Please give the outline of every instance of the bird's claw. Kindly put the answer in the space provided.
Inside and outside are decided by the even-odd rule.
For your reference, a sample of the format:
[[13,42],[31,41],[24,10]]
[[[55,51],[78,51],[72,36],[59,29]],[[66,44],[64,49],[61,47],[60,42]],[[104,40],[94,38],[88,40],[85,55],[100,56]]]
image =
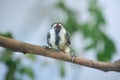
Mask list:
[[46,48],[50,48],[47,46],[43,46],[43,53],[44,53]]
[[70,55],[71,57],[71,61],[74,62],[76,56],[72,54]]

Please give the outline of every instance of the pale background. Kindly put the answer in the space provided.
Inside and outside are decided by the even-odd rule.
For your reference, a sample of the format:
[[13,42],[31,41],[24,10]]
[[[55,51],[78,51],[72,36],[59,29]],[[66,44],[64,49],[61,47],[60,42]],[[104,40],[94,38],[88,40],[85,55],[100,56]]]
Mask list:
[[[46,36],[51,24],[56,21],[58,20],[60,21],[64,21],[63,16],[66,16],[61,12],[59,11],[55,8],[53,8],[57,0],[0,0],[0,32],[5,32],[9,31],[12,32],[16,40],[38,45],[47,45],[46,40]],[[33,68],[35,75],[35,79],[38,80],[86,80],[120,80],[120,73],[114,72],[107,72],[107,73],[102,71],[82,66],[74,65],[66,62],[65,65],[66,72],[66,76],[62,79],[59,75],[59,69],[57,61],[53,59],[48,58],[41,56],[37,56],[37,60],[33,63],[32,61],[28,59],[21,53],[15,53],[17,54],[13,56],[16,57],[21,57],[25,65],[29,65]],[[106,33],[115,43],[117,47],[117,51],[112,60],[112,61],[116,60],[120,58],[120,1],[118,0],[99,0],[100,3],[103,9],[103,12],[107,21]],[[82,15],[82,21],[86,20],[87,13],[84,9],[86,6],[86,1],[84,0],[66,0],[67,5],[76,11],[77,13]],[[82,53],[81,49],[84,44],[82,41],[84,39],[81,37],[79,37],[80,35],[76,33],[71,39],[71,42],[75,42],[77,43],[72,44],[79,53],[81,53],[78,55],[84,57],[95,60],[95,56],[94,51],[91,51],[87,53]],[[4,75],[7,71],[7,70],[6,66],[2,63],[0,63],[0,80],[4,80]],[[24,76],[24,80],[30,80],[28,77]],[[44,66],[44,65],[46,61],[47,65],[48,66]],[[77,41],[78,42],[82,45],[78,45]],[[78,14],[78,18],[79,20],[79,16]]]

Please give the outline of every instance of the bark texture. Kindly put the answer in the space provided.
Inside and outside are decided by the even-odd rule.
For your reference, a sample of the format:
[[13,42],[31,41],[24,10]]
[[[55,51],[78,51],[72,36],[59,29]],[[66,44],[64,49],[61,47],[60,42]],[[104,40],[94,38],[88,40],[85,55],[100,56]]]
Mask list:
[[0,36],[0,46],[6,48],[10,49],[17,52],[28,53],[38,55],[40,55],[53,58],[56,59],[65,61],[69,62],[76,64],[77,64],[93,68],[101,70],[106,72],[109,71],[113,71],[120,72],[120,61],[110,62],[103,62],[91,60],[84,58],[79,57],[77,56],[75,57],[73,62],[72,62],[71,57],[69,54],[65,54],[64,52],[60,51],[56,51],[50,48],[43,48],[45,47],[35,45],[22,42],[21,42],[11,39]]

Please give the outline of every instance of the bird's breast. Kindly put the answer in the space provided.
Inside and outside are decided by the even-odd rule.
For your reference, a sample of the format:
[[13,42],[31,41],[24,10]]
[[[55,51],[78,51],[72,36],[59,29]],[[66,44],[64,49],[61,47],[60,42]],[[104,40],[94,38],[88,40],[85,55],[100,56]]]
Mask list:
[[55,31],[54,30],[50,30],[50,37],[49,41],[52,47],[53,48],[57,49],[57,47],[55,43],[55,39],[56,35],[55,37]]
[[65,38],[66,31],[65,30],[61,30],[59,34],[60,38],[60,40],[59,45],[60,49],[64,49],[66,42],[66,36]]

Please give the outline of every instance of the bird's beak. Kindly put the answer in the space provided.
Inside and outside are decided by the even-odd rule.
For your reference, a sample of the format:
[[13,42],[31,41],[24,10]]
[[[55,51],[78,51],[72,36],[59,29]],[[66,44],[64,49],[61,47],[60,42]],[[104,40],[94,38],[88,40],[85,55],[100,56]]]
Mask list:
[[61,28],[62,27],[58,24],[57,23],[56,30],[60,30]]

